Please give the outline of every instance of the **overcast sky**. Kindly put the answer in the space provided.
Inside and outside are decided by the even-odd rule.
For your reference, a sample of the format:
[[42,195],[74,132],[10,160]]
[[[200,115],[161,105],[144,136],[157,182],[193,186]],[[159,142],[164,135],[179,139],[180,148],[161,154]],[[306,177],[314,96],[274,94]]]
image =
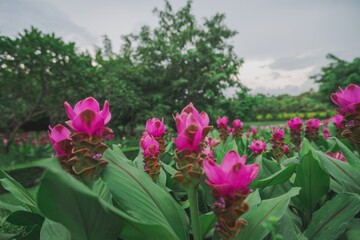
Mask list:
[[[227,14],[225,22],[231,29],[237,30],[238,35],[231,40],[238,55],[244,59],[245,63],[240,70],[240,80],[255,92],[275,94],[289,93],[295,95],[316,87],[309,76],[319,73],[321,67],[329,62],[325,59],[326,53],[332,53],[341,58],[348,60],[360,56],[360,0],[304,0],[300,1],[288,0],[195,0],[193,4],[193,13],[200,22],[206,17],[210,17],[219,12]],[[0,34],[12,36],[32,25],[46,32],[54,32],[68,41],[74,41],[83,49],[93,49],[95,45],[101,46],[101,35],[107,34],[113,42],[113,47],[116,52],[119,48],[121,43],[120,36],[130,33],[139,31],[141,26],[145,25],[156,26],[157,18],[151,13],[154,7],[163,8],[163,0],[134,0],[130,1],[120,0],[0,0]],[[185,0],[172,0],[171,3],[176,10],[185,4]]]

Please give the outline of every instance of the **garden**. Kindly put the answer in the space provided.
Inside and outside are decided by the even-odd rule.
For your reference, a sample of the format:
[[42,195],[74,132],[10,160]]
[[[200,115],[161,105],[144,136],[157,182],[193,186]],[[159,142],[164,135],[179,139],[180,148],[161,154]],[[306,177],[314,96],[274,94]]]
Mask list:
[[[152,30],[144,26],[140,31],[123,37],[124,42],[120,53],[113,53],[110,40],[105,34],[103,44],[94,55],[87,52],[79,52],[75,43],[69,43],[54,34],[47,34],[32,26],[14,38],[0,34],[0,239],[82,240],[119,239],[238,240],[266,239],[279,240],[358,240],[360,233],[360,58],[348,62],[330,54],[326,57],[332,62],[311,78],[320,88],[294,96],[285,94],[276,96],[253,93],[235,77],[243,63],[228,40],[237,34],[224,24],[225,15],[219,13],[199,24],[191,12],[191,1],[175,13],[167,1],[164,9],[154,11],[159,19],[159,26]],[[225,90],[231,87],[238,89],[232,97],[226,96]]]

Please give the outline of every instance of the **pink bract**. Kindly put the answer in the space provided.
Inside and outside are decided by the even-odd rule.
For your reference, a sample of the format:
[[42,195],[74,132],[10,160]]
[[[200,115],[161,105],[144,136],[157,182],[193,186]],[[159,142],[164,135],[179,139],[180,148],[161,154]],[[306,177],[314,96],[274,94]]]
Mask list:
[[60,124],[58,124],[53,128],[52,129],[50,125],[49,128],[48,135],[51,143],[54,149],[58,155],[61,155],[68,154],[62,143],[65,140],[72,140],[70,137],[71,132],[67,128]]
[[272,137],[274,140],[281,141],[284,139],[284,132],[281,128],[277,129],[274,126],[273,130]]
[[312,118],[314,119],[310,119],[306,121],[306,128],[309,129],[318,129],[320,128],[320,124],[321,124],[320,120],[316,118]]
[[328,128],[326,127],[324,127],[323,130],[323,137],[326,139],[331,137],[331,135]]
[[140,146],[145,157],[153,157],[157,155],[159,151],[159,144],[151,135],[147,134],[143,134],[143,135],[140,141]]
[[164,124],[164,120],[163,117],[161,121],[157,118],[151,118],[153,119],[149,119],[146,123],[146,129],[149,133],[151,135],[154,137],[162,137],[164,134],[166,129]]
[[341,153],[340,151],[335,153],[331,152],[330,152],[325,153],[329,156],[342,161],[344,162],[348,162],[347,161],[345,157],[342,153],[342,151]]
[[256,140],[252,140],[251,145],[249,147],[252,152],[256,154],[260,154],[264,151],[266,150],[266,146],[267,146],[265,141],[263,141],[260,139]]
[[65,123],[70,127],[77,133],[82,132],[80,133],[85,133],[89,135],[93,135],[102,136],[105,126],[111,119],[111,114],[109,110],[109,102],[105,101],[103,108],[100,112],[100,107],[98,102],[94,97],[89,97],[85,99],[78,102],[73,109],[69,103],[65,102],[64,105],[68,116],[70,120]]
[[360,103],[360,87],[354,84],[349,84],[344,90],[339,87],[339,91],[331,95],[331,99],[334,103],[340,107],[339,111],[341,114],[354,113],[356,110],[357,105]]
[[242,128],[243,126],[243,124],[240,119],[235,119],[233,122],[233,127],[236,128]]
[[221,117],[221,118],[219,117],[216,122],[217,123],[218,127],[223,128],[227,128],[229,120],[227,120],[229,119],[225,116]]
[[344,125],[342,123],[344,119],[344,117],[340,114],[338,114],[336,115],[332,117],[331,116],[331,121],[333,122],[336,127],[340,129],[344,127]]
[[300,131],[302,129],[303,123],[302,119],[298,117],[294,117],[296,118],[292,118],[287,122],[291,130]]
[[256,177],[258,173],[259,169],[258,164],[245,165],[246,160],[245,156],[240,157],[238,153],[234,151],[229,151],[225,156],[220,166],[217,165],[214,161],[210,160],[205,160],[204,167],[205,173],[208,179],[206,181],[207,184],[218,191],[222,196],[234,196],[234,194],[238,192],[247,193],[249,192],[249,185]]

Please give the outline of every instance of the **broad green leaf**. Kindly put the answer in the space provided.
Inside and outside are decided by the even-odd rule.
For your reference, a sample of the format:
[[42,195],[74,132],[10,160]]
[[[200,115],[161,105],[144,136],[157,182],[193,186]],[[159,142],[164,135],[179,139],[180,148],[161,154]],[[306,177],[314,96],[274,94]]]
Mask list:
[[261,198],[259,192],[259,191],[257,188],[254,192],[250,193],[244,201],[248,204],[250,208],[253,207],[254,207],[261,203]]
[[134,217],[150,224],[155,224],[159,225],[158,231],[166,232],[173,239],[188,239],[188,220],[185,212],[173,198],[169,193],[153,182],[151,178],[143,171],[135,167],[119,156],[118,152],[108,149],[105,153],[105,158],[110,162],[106,168],[102,173],[102,178],[109,188],[114,200],[122,209]]
[[19,234],[4,233],[0,232],[0,239],[2,240],[6,240],[17,239],[13,237],[15,237]]
[[313,214],[313,217],[307,229],[305,230],[304,235],[310,240],[319,240],[336,239],[339,235],[343,233],[350,224],[354,217],[360,210],[360,196],[358,195],[347,193],[340,193],[330,200],[325,203],[322,208],[321,208]]
[[226,140],[225,142],[221,142],[215,149],[216,157],[218,165],[219,164],[221,163],[224,157],[229,151],[234,150],[237,152],[238,152],[237,144],[236,143],[235,138],[234,140],[232,136],[229,136]]
[[114,239],[119,235],[129,239],[142,239],[143,236],[148,236],[148,239],[161,239],[161,236],[152,233],[154,229],[160,227],[155,224],[145,224],[134,218],[122,211],[114,207],[100,198],[86,186],[68,174],[63,171],[48,171],[45,175],[38,191],[38,204],[41,211],[46,217],[53,221],[58,222],[65,226],[71,233],[73,239],[84,240],[95,239]]
[[317,154],[323,167],[331,176],[342,188],[342,192],[353,192],[360,193],[360,173],[353,168],[349,163],[343,162],[337,159],[335,159],[327,155],[322,152],[318,151]]
[[107,186],[101,178],[98,178],[94,183],[92,187],[92,191],[98,196],[105,201],[111,204],[112,204],[112,196]]
[[50,220],[49,219],[45,219],[40,232],[40,240],[71,240],[71,235],[69,231],[61,224]]
[[239,240],[262,239],[268,234],[270,230],[266,229],[263,224],[271,219],[275,219],[279,221],[284,214],[287,208],[291,198],[299,193],[300,188],[293,188],[285,194],[275,198],[269,199],[263,201],[256,207],[251,207],[248,212],[241,217],[247,220],[247,224],[243,230],[242,230],[237,238]]
[[263,188],[269,186],[280,184],[281,184],[287,181],[293,174],[297,166],[297,164],[290,164],[285,168],[266,178],[254,181],[251,185],[254,188]]
[[352,151],[344,144],[339,140],[336,137],[335,139],[336,141],[339,147],[339,148],[351,166],[353,166],[356,170],[360,172],[360,159],[358,156],[357,157],[353,151]]
[[290,214],[291,214],[291,210],[289,209],[288,208],[285,212],[285,213],[283,216],[276,225],[276,226],[275,230],[277,234],[280,234],[283,238],[284,239],[297,239],[297,235],[298,233],[295,227]]
[[358,239],[360,235],[360,220],[359,218],[355,218],[357,219],[354,219],[349,227],[345,233],[347,240],[358,240]]
[[316,155],[311,148],[306,154],[301,157],[301,161],[297,168],[296,172],[296,176],[294,184],[296,186],[301,187],[300,195],[299,193],[298,198],[300,200],[301,206],[296,206],[300,209],[304,216],[305,226],[309,223],[312,213],[315,209],[321,198],[328,192],[330,183],[330,177],[320,166]]
[[26,204],[29,209],[33,212],[34,212],[38,213],[39,211],[35,200],[31,194],[19,183],[11,177],[6,173],[0,169],[0,181],[5,189],[12,193],[12,195],[18,199],[20,201]]
[[204,239],[207,234],[213,229],[216,222],[217,222],[217,218],[213,212],[209,212],[205,214],[202,214],[200,217],[200,230],[202,238]]
[[20,211],[22,210],[11,213],[8,217],[7,220],[7,221],[12,224],[21,226],[32,225],[39,224],[37,225],[42,225],[44,219],[41,215],[27,211]]

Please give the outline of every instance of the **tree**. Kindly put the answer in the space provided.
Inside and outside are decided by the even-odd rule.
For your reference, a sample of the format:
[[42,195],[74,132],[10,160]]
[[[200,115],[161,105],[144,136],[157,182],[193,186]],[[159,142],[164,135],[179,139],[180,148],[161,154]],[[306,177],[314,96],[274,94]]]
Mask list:
[[162,113],[168,115],[180,110],[191,101],[200,109],[214,108],[220,98],[224,98],[223,89],[232,86],[241,86],[235,77],[242,62],[233,51],[233,46],[227,42],[237,33],[224,25],[225,14],[218,14],[206,20],[200,26],[191,12],[191,1],[178,11],[174,12],[169,2],[165,1],[165,10],[154,9],[154,13],[159,17],[159,25],[153,30],[146,26],[142,27],[140,34],[131,34],[124,37],[125,41],[124,49],[132,49],[127,51],[132,64],[139,70],[140,78],[137,84],[148,106],[148,114],[154,114],[154,109],[160,109],[166,112]]
[[350,62],[343,60],[331,54],[328,54],[327,57],[331,62],[329,65],[322,68],[322,72],[312,77],[315,81],[320,84],[319,89],[320,100],[327,103],[331,102],[330,99],[330,95],[338,90],[338,87],[344,88],[351,83],[360,85],[360,58],[356,58]]
[[90,55],[86,53],[77,53],[75,43],[65,43],[62,39],[57,37],[53,34],[45,34],[33,27],[18,35],[15,39],[5,36],[0,36],[0,109],[2,121],[0,123],[0,129],[5,132],[6,136],[11,140],[22,125],[31,120],[35,120],[41,117],[47,116],[58,117],[60,111],[63,107],[62,103],[66,100],[72,102],[92,94],[93,90],[97,88],[97,69],[92,66],[92,59]]

